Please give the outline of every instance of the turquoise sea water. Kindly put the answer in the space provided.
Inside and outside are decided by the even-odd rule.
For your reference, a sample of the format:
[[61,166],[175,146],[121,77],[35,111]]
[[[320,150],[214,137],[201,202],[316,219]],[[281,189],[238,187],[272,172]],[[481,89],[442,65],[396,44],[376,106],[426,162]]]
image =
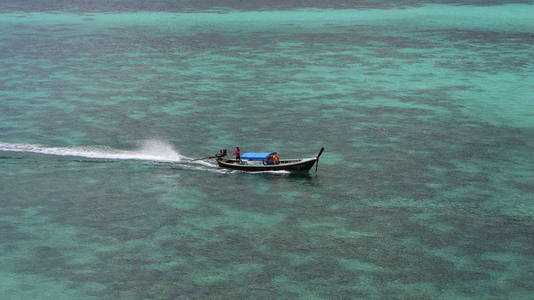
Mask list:
[[[24,1],[0,8],[0,299],[530,299],[534,291],[534,155],[534,4],[517,1],[430,4],[411,0],[398,5],[377,1],[363,1],[362,5],[306,3],[251,3],[199,1],[196,5],[147,4],[119,1],[103,4]],[[323,145],[326,149],[317,172],[306,174],[229,172],[216,168],[212,161],[187,162],[238,145],[245,151],[278,151],[282,157],[314,156]]]

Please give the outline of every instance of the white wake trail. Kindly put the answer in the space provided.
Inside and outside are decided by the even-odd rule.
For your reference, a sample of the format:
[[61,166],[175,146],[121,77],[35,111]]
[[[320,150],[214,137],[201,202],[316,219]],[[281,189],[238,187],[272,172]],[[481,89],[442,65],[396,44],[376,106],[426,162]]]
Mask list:
[[144,160],[166,162],[182,162],[190,159],[178,153],[169,143],[159,140],[146,140],[137,150],[119,150],[104,146],[70,147],[50,147],[34,144],[0,143],[0,151],[4,151],[30,153],[34,153],[50,155],[80,157],[98,159],[112,159],[135,160]]

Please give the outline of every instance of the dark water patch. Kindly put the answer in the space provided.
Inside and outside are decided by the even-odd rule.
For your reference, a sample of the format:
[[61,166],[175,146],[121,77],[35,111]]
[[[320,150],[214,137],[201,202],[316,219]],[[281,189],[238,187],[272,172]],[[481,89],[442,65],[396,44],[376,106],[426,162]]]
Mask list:
[[[16,207],[5,207],[1,210],[0,211],[0,215],[7,216],[19,217],[24,215],[24,210],[20,208]],[[6,226],[9,226],[8,223],[6,223]]]
[[294,271],[295,272],[293,276],[295,280],[300,281],[314,280],[315,281],[326,281],[335,284],[342,284],[351,282],[357,274],[351,272],[345,268],[334,259],[330,257],[315,257],[309,262],[295,266]]
[[[2,247],[7,247],[7,246],[24,240],[28,240],[33,239],[31,235],[20,231],[18,227],[14,225],[9,222],[1,221],[0,224],[0,242],[2,245]],[[5,215],[14,216],[11,214],[7,214],[8,211],[6,210]],[[16,216],[16,210],[15,213]]]
[[[378,286],[382,285],[389,280],[397,280],[406,284],[425,283],[429,283],[437,287],[442,288],[450,284],[461,285],[465,285],[469,282],[489,278],[486,274],[459,269],[455,267],[453,263],[438,257],[426,254],[422,251],[418,249],[414,249],[402,245],[401,239],[395,238],[387,240],[386,244],[380,239],[368,239],[360,241],[359,252],[359,259],[383,268],[388,272],[377,272],[374,276],[374,284]],[[437,272],[432,270],[440,270]]]
[[534,182],[532,181],[523,182],[515,181],[508,181],[507,184],[525,193],[529,193],[530,194],[534,193]]
[[534,43],[534,34],[526,32],[504,32],[496,31],[476,30],[454,29],[446,30],[432,31],[432,34],[438,33],[439,34],[446,37],[446,39],[452,42],[459,42],[470,43],[466,46],[483,45],[487,45],[493,47],[493,46],[502,44],[512,46],[515,44],[519,45],[532,44]]
[[10,156],[0,156],[0,159],[10,159],[8,160],[15,159],[23,159],[22,157]]
[[32,257],[26,258],[14,267],[16,273],[31,274],[40,273],[44,273],[54,277],[61,276],[66,269],[67,262],[68,258],[63,253],[65,249],[45,246],[40,246],[32,249]]
[[[423,223],[419,224],[408,220],[407,216],[412,215],[415,211],[423,214],[424,210],[408,210],[398,207],[389,209],[361,209],[360,213],[351,219],[358,222],[352,224],[354,232],[381,232],[387,235],[387,240],[379,236],[373,237],[361,237],[353,239],[335,238],[324,239],[324,248],[332,255],[349,258],[353,257],[382,267],[394,273],[403,273],[397,278],[405,278],[413,283],[425,280],[419,274],[429,274],[429,270],[436,268],[440,270],[438,284],[444,284],[451,272],[458,274],[465,273],[468,278],[474,274],[469,274],[455,268],[453,263],[431,255],[424,254],[423,250],[417,247],[405,246],[403,242],[405,238],[417,237],[433,248],[448,247],[459,237],[448,231],[442,231],[429,228]],[[404,277],[405,272],[411,274],[408,278]]]
[[509,267],[504,263],[498,262],[490,259],[486,259],[474,258],[474,261],[475,259],[477,265],[483,266],[483,268],[489,272],[494,272],[492,271],[501,272],[505,272],[507,267]]
[[74,31],[74,29],[61,27],[59,28],[54,29],[51,31],[56,32],[63,32]]
[[528,233],[533,226],[531,218],[510,217],[506,216],[486,217],[481,217],[477,215],[464,214],[457,212],[453,214],[444,214],[437,216],[438,220],[454,226],[459,234],[462,238],[458,239],[457,246],[460,247],[465,255],[470,255],[475,253],[494,252],[506,252],[509,246],[516,243],[517,250],[530,248],[534,241]]
[[517,279],[507,279],[506,281],[511,284],[516,288],[523,290],[530,291],[534,291],[534,285],[531,280],[527,279],[534,275],[532,271],[529,272],[523,276],[522,276]]
[[534,36],[529,33],[504,32],[477,30],[465,30],[456,29],[452,30],[442,30],[429,32],[434,37],[442,38],[453,43],[451,46],[462,51],[453,59],[439,59],[435,66],[442,68],[454,68],[460,70],[472,72],[483,72],[487,73],[504,72],[519,73],[527,71],[530,65],[529,62],[533,59],[531,50],[534,40]]
[[276,226],[266,234],[265,241],[269,246],[269,248],[278,251],[285,252],[289,252],[305,254],[309,254],[313,253],[314,248],[312,242],[312,238],[307,231],[301,229],[293,224],[282,224]]
[[[89,2],[80,0],[74,1],[45,1],[25,0],[14,3],[5,3],[0,6],[0,11],[8,12],[63,11],[69,11],[84,14],[88,12],[121,12],[144,11],[174,11],[183,12],[212,11],[224,13],[228,9],[262,11],[310,8],[327,9],[395,9],[426,5],[428,1],[415,0],[405,1],[401,3],[393,3],[389,1],[364,0],[354,1],[345,0],[333,2],[329,2],[314,0],[301,0],[288,2],[280,0],[266,2],[258,0],[244,2],[237,0],[221,0],[181,1],[176,2],[162,1],[153,1],[149,3],[140,0],[132,1],[123,0],[110,2],[103,1]],[[447,4],[456,5],[487,6],[509,4],[530,4],[530,0],[477,0],[468,2],[456,0],[441,0],[431,2],[431,4]]]

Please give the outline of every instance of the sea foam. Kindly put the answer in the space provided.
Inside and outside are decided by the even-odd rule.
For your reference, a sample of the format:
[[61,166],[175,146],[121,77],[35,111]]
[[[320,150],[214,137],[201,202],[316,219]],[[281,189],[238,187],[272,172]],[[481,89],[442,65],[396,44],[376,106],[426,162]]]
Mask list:
[[65,156],[80,157],[98,159],[115,159],[138,160],[143,160],[167,162],[180,162],[190,159],[182,155],[177,152],[172,145],[167,142],[160,140],[152,139],[143,141],[138,149],[132,150],[120,150],[105,146],[84,146],[62,147],[52,147],[35,144],[13,143],[0,143],[0,151],[4,151],[28,153],[34,153],[50,155]]

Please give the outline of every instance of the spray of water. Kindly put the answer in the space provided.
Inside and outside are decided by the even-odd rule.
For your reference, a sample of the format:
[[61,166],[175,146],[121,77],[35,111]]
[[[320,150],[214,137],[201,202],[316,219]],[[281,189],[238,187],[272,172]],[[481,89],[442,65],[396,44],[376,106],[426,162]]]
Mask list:
[[52,155],[90,158],[97,159],[116,159],[139,160],[143,160],[167,162],[180,162],[190,159],[179,154],[169,143],[159,140],[148,140],[143,142],[139,148],[134,150],[119,150],[104,146],[69,147],[51,147],[33,144],[0,143],[0,151],[6,151],[28,153],[34,153]]

